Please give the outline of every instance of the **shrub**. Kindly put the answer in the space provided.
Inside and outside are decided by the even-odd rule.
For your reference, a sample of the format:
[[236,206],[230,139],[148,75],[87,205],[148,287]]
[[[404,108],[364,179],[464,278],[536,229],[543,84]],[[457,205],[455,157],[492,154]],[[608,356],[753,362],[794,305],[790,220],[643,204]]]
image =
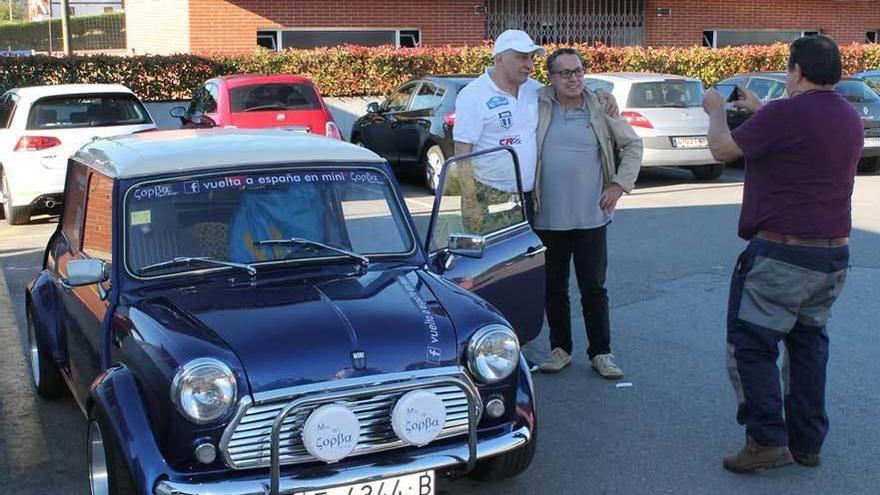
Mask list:
[[[261,50],[246,56],[211,55],[134,56],[130,57],[100,55],[57,58],[45,56],[0,58],[0,91],[14,87],[43,84],[111,82],[125,84],[146,100],[188,99],[192,90],[208,78],[239,73],[288,73],[308,76],[314,81],[324,96],[357,96],[386,94],[409,79],[430,74],[480,74],[491,64],[490,44],[480,46],[407,48],[350,46],[287,51],[276,53]],[[584,58],[588,72],[630,71],[667,73],[700,78],[708,87],[726,77],[747,71],[785,70],[788,51],[786,44],[714,49],[695,47],[683,48],[617,47],[575,45]],[[853,45],[841,46],[845,74],[880,67],[880,45]],[[535,78],[547,81],[543,60],[536,64]],[[546,49],[551,51],[560,46],[550,45]]]

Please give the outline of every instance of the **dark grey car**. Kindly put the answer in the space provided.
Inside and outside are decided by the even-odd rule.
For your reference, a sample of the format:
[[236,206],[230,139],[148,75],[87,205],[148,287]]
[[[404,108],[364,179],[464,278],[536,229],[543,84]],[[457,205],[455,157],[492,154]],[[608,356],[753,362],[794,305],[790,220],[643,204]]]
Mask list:
[[[875,171],[880,169],[880,97],[862,80],[858,78],[844,78],[835,86],[835,91],[842,95],[857,111],[862,118],[865,131],[865,141],[859,168],[863,171]],[[766,102],[786,96],[785,81],[786,74],[782,72],[757,72],[739,75],[723,80],[718,84],[735,84],[754,92],[761,101]],[[750,114],[746,112],[737,110],[728,110],[728,124],[731,129],[736,128],[749,118]]]
[[452,132],[455,116],[455,100],[459,91],[476,77],[471,75],[450,75],[446,76],[430,76],[409,81],[395,90],[381,103],[373,102],[368,105],[366,114],[357,119],[351,131],[351,142],[368,148],[386,159],[398,176],[405,174],[417,174],[424,179],[426,185],[432,192],[436,191],[442,165],[446,159],[453,155],[454,146]]

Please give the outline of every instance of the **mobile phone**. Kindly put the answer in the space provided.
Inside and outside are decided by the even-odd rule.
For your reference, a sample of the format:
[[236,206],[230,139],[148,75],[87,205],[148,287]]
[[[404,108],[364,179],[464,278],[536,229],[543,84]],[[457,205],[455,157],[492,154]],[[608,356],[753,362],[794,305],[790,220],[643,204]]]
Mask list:
[[739,99],[739,91],[737,86],[733,84],[719,84],[713,88],[724,98],[725,102],[731,102],[735,101]]

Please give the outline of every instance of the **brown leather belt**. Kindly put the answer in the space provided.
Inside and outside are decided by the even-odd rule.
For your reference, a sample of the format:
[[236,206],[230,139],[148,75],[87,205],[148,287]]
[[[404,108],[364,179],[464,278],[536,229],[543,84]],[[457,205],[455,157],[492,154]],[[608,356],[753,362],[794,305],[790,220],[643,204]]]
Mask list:
[[756,235],[756,237],[769,241],[781,244],[808,247],[834,248],[848,245],[849,237],[827,238],[806,238],[795,236],[764,231],[759,231]]

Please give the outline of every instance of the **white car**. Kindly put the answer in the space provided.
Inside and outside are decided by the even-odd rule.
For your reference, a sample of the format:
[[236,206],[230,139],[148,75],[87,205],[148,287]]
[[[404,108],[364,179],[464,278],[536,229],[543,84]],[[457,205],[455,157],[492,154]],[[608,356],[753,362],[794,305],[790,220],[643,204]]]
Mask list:
[[708,147],[707,138],[709,119],[702,107],[703,83],[698,79],[673,75],[646,73],[597,73],[585,75],[585,85],[592,90],[604,90],[614,95],[620,108],[621,114],[643,140],[644,150],[642,167],[681,167],[689,169],[698,180],[715,180],[723,173],[724,165],[713,158]]
[[84,144],[94,138],[156,130],[156,125],[143,105],[129,88],[115,84],[75,84],[71,85],[36,86],[11,89],[0,97],[0,187],[2,191],[3,212],[8,223],[14,225],[27,223],[33,214],[56,212],[63,202],[63,194],[68,158]]

